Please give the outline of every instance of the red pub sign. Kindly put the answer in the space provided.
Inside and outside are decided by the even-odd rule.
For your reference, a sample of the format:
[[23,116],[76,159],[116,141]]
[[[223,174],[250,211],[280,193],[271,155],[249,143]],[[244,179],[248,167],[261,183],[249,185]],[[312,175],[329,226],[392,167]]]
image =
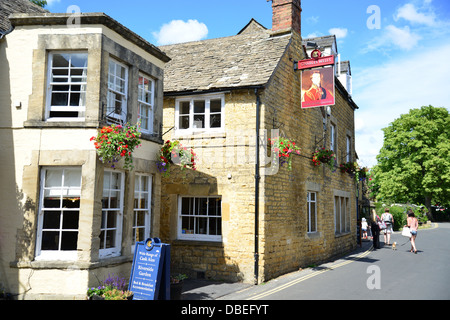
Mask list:
[[320,50],[314,50],[312,56],[315,58],[302,60],[295,63],[295,70],[301,70],[302,74],[301,79],[301,108],[308,108],[315,107],[330,106],[335,104],[335,91],[334,72],[335,56],[333,55],[322,57]]
[[315,59],[307,59],[299,61],[298,60],[297,66],[297,70],[309,69],[324,66],[330,65],[334,65],[335,63],[335,59],[334,55],[329,55],[331,56],[322,57]]

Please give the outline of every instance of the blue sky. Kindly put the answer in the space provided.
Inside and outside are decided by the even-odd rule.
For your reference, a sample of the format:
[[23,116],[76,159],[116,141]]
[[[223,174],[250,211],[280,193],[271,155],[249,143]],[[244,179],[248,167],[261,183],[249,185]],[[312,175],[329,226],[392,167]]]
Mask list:
[[[427,105],[450,108],[450,1],[446,0],[302,0],[302,37],[309,37],[336,34],[341,60],[350,60],[353,82],[353,99],[359,107],[355,114],[356,128],[356,148],[361,166],[373,166],[383,142],[383,133],[381,129],[386,127],[394,120],[411,109]],[[152,0],[49,0],[46,8],[52,12],[67,12],[67,8],[72,5],[78,6],[82,12],[104,12],[155,45],[229,36],[236,34],[253,18],[267,28],[271,28],[272,4],[264,0],[189,0],[156,1]]]

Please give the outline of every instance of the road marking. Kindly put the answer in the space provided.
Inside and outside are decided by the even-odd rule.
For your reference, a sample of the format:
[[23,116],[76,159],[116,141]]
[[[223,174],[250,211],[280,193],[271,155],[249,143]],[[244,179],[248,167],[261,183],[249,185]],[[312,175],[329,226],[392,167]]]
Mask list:
[[248,298],[245,300],[258,300],[288,288],[294,285],[319,275],[326,272],[346,265],[363,258],[367,256],[373,249],[373,245],[370,249],[364,252],[357,256],[352,258],[348,261],[345,261],[329,267],[326,267],[326,269],[314,272],[311,274],[307,275],[295,280],[293,280],[285,284],[257,295]]

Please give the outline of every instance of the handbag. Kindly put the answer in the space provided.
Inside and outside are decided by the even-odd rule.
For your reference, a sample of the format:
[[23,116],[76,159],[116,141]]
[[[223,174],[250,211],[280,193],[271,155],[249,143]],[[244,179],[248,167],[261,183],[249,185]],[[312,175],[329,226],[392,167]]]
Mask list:
[[378,224],[381,230],[387,229],[386,228],[386,223],[383,221],[379,221]]
[[402,234],[402,236],[409,237],[411,237],[411,232],[409,227],[403,227]]

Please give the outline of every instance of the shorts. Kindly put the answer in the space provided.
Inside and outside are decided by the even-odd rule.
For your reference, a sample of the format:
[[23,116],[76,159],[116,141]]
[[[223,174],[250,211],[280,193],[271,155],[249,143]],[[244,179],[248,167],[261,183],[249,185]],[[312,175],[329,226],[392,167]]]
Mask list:
[[411,230],[410,233],[411,231],[411,235],[417,236],[417,230]]
[[385,234],[389,233],[390,235],[393,231],[392,226],[392,224],[386,223],[386,229],[383,230]]

